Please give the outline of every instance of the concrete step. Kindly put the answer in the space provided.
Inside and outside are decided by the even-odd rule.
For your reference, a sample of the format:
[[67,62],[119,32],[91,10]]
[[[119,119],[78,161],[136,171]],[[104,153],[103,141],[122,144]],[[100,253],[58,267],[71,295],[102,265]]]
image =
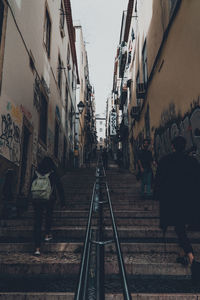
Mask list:
[[[39,300],[37,299],[44,300],[74,300],[74,294],[69,292],[67,293],[0,293],[0,300],[17,300],[15,299],[24,300]],[[168,294],[137,294],[133,293],[132,295],[131,293],[132,300],[200,300],[200,294]],[[122,294],[116,293],[115,294],[111,293],[112,294],[106,294],[106,300],[123,300],[124,296]]]
[[[144,242],[140,241],[135,242],[135,241],[131,242],[121,241],[121,249],[123,254],[138,253],[151,253],[149,254],[158,253],[166,253],[164,252],[173,253],[177,253],[177,257],[180,249],[178,246],[178,243],[176,239],[173,240],[173,242],[167,242],[166,244],[163,242],[158,242],[155,238],[153,243],[148,241]],[[83,246],[83,242],[79,241],[75,242],[60,242],[55,240],[55,239],[49,243],[43,243],[42,248],[43,253],[73,252],[78,253],[82,253]],[[21,242],[14,242],[13,243],[11,239],[10,242],[4,242],[0,243],[0,253],[14,253],[12,252],[20,253],[27,252],[32,253],[34,248],[33,241]],[[116,249],[114,243],[105,246],[105,251],[112,254],[116,253]],[[193,240],[192,243],[195,254],[198,253],[200,254],[200,244],[198,240]]]
[[[118,226],[118,230],[119,238],[125,239],[136,238],[163,238],[163,233],[158,226]],[[79,238],[83,239],[85,235],[86,227],[80,226],[64,226],[60,227],[52,227],[52,235],[59,239],[67,239],[72,238],[76,239]],[[17,228],[14,227],[0,228],[0,238],[5,237],[11,238],[14,237],[19,238],[24,237],[28,237],[32,236],[33,232],[33,227],[31,226],[27,227],[21,226]],[[112,227],[106,225],[105,230],[105,236],[109,238],[114,236],[113,235]],[[172,238],[176,237],[176,235],[173,228],[169,228],[166,234],[166,238]],[[188,238],[200,238],[200,232],[188,232]]]
[[[159,216],[158,211],[157,209],[151,210],[136,210],[133,208],[128,210],[124,210],[122,211],[115,208],[113,210],[115,218],[136,218],[140,217],[149,218],[147,217],[158,218]],[[89,211],[88,211],[77,209],[73,210],[72,209],[68,210],[64,210],[62,211],[58,210],[54,210],[54,218],[69,218],[67,217],[76,218],[88,218]],[[28,218],[32,218],[34,214],[33,210],[31,208],[29,211],[25,213],[25,215],[21,218],[19,219]],[[106,217],[110,217],[110,212],[107,210],[104,211],[104,216]],[[11,220],[6,220],[9,221],[13,221]]]
[[[0,274],[11,274],[9,275],[26,274],[46,274],[51,275],[55,274],[60,275],[78,275],[80,266],[81,254],[77,253],[61,252],[63,253],[56,253],[48,254],[42,253],[41,257],[36,257],[28,253],[12,253],[11,255],[0,253]],[[171,253],[160,254],[158,253],[151,254],[147,253],[129,253],[123,255],[127,274],[132,275],[151,275],[178,276],[189,275],[191,274],[190,267],[184,267],[176,262],[177,254]],[[105,256],[105,274],[119,274],[119,270],[117,256],[112,254],[107,253]],[[197,260],[199,259],[199,255],[197,255]]]
[[[128,226],[128,225],[132,226],[137,225],[135,226],[145,225],[154,226],[159,225],[159,218],[147,218],[139,217],[135,218],[129,217],[122,218],[124,217],[117,217],[116,219],[116,223],[118,226],[123,225]],[[69,216],[65,218],[54,218],[53,221],[54,226],[68,226],[72,225],[77,226],[86,226],[88,221],[89,220],[85,217],[78,217],[80,218],[74,217]],[[33,218],[26,218],[28,219],[8,220],[1,220],[0,223],[0,227],[11,227],[15,226],[16,228],[20,226],[28,226],[32,225],[33,227],[34,222]],[[104,219],[104,224],[108,225],[111,224],[111,220],[110,216],[106,216]],[[96,224],[98,217],[96,216],[93,221]]]
[[[17,300],[15,299],[24,300],[57,300],[74,299],[74,292],[76,289],[77,278],[69,277],[54,277],[39,275],[36,277],[31,275],[24,277],[17,277],[13,276],[1,278],[0,287],[0,299],[5,300]],[[200,287],[192,285],[190,277],[184,276],[141,276],[128,276],[129,285],[131,293],[132,300],[200,300]],[[116,276],[112,276],[105,279],[105,284],[106,300],[123,300],[124,298],[121,291],[121,284],[120,279]]]
[[[114,210],[121,210],[121,211],[130,209],[139,210],[150,210],[157,209],[158,211],[158,207],[157,203],[153,203],[153,204],[149,202],[149,204],[146,200],[146,203],[142,203],[131,201],[128,203],[122,203],[124,202],[122,198],[120,202],[116,203],[113,201],[112,200],[112,205]],[[78,202],[70,203],[70,208],[73,210],[77,209],[82,210],[89,210],[90,206],[90,201],[87,202],[89,203],[83,203],[82,205],[81,201]]]

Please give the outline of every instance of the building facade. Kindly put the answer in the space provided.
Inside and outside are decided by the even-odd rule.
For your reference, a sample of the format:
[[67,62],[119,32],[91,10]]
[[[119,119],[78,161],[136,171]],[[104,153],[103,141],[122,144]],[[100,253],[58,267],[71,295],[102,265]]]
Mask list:
[[101,113],[103,114],[96,114],[96,125],[97,137],[98,145],[97,143],[98,149],[106,147],[106,118],[105,114]]
[[[96,145],[96,136],[95,132],[96,128],[95,121],[95,97],[94,90],[90,83],[89,70],[88,57],[85,45],[82,28],[80,24],[75,25],[76,35],[76,47],[78,64],[80,83],[77,90],[77,100],[76,123],[76,149],[78,157],[79,166],[83,166],[85,162],[85,158],[88,153],[92,152]],[[83,106],[83,110],[80,114],[78,107],[80,102]]]
[[21,0],[8,1],[0,0],[0,111],[1,115],[0,130],[0,173],[2,178],[6,170],[11,167],[16,173],[16,194],[27,195],[33,171],[41,159],[46,155],[50,155],[58,166],[65,168],[70,167],[70,163],[74,150],[76,98],[76,86],[79,81],[75,45],[75,37],[69,0],[52,1],[48,0],[31,1]]
[[133,44],[129,40],[129,34],[132,17],[134,0],[129,0],[127,10],[123,12],[121,26],[119,44],[117,50],[114,67],[113,86],[113,94],[114,104],[113,108],[117,116],[116,124],[117,124],[117,135],[112,137],[112,146],[115,150],[114,152],[121,148],[123,155],[123,166],[128,169],[130,160],[129,149],[129,115],[128,111],[129,103],[131,98],[132,68],[131,61],[132,59],[130,51]]
[[129,166],[132,171],[135,167],[137,159],[137,153],[145,137],[151,142],[151,148],[157,161],[164,155],[171,152],[171,140],[176,136],[180,134],[186,138],[187,142],[187,151],[196,148],[196,155],[199,159],[200,147],[200,120],[199,99],[200,93],[198,80],[199,76],[199,67],[198,69],[200,43],[198,38],[199,32],[199,25],[198,23],[200,4],[198,0],[191,1],[183,0],[167,0],[163,1],[153,0],[143,1],[129,1],[128,8],[126,14],[126,20],[130,12],[131,20],[125,22],[124,30],[127,40],[124,39],[123,50],[119,50],[117,63],[118,73],[121,77],[125,79],[124,84],[126,90],[123,97],[117,97],[120,105],[124,107],[122,113],[124,116],[124,110],[128,111],[128,134],[127,138],[129,145]]

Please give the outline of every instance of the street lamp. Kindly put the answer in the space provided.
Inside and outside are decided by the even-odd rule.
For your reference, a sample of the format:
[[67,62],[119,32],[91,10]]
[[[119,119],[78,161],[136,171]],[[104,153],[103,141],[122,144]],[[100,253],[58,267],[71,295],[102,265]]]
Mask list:
[[79,111],[79,114],[82,114],[83,110],[85,106],[85,104],[81,101],[80,101],[77,106]]

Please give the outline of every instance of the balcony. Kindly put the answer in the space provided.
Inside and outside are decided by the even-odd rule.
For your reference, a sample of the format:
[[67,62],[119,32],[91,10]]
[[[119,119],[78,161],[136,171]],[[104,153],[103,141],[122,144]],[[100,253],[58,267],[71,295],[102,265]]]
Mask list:
[[140,111],[140,107],[138,106],[133,106],[131,109],[130,114],[131,118],[136,119],[134,120],[139,120]]
[[122,110],[124,105],[125,105],[127,98],[127,90],[122,90],[120,97],[120,105],[119,109]]

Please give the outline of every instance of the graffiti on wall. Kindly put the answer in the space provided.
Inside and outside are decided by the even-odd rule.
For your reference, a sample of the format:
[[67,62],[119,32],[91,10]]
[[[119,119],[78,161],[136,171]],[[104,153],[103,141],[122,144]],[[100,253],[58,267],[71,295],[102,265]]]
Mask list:
[[154,139],[154,146],[155,156],[158,161],[162,157],[172,151],[171,146],[171,142],[173,138],[179,135],[184,136],[187,142],[186,149],[188,152],[192,149],[196,148],[196,156],[199,161],[200,159],[200,106],[198,105],[192,108],[190,113],[186,113],[182,119],[179,113],[176,116],[175,109],[171,104],[169,112],[165,111],[161,116],[161,126],[155,130]]
[[30,111],[26,110],[28,109],[26,108],[22,105],[20,105],[21,113],[22,111],[23,115],[25,115],[28,120],[31,120],[32,118],[32,113],[31,115]]
[[6,154],[8,155],[8,159],[15,163],[19,163],[20,155],[20,130],[18,126],[13,120],[10,114],[8,113],[6,114],[2,114],[1,117],[0,141],[0,153],[5,155]]

